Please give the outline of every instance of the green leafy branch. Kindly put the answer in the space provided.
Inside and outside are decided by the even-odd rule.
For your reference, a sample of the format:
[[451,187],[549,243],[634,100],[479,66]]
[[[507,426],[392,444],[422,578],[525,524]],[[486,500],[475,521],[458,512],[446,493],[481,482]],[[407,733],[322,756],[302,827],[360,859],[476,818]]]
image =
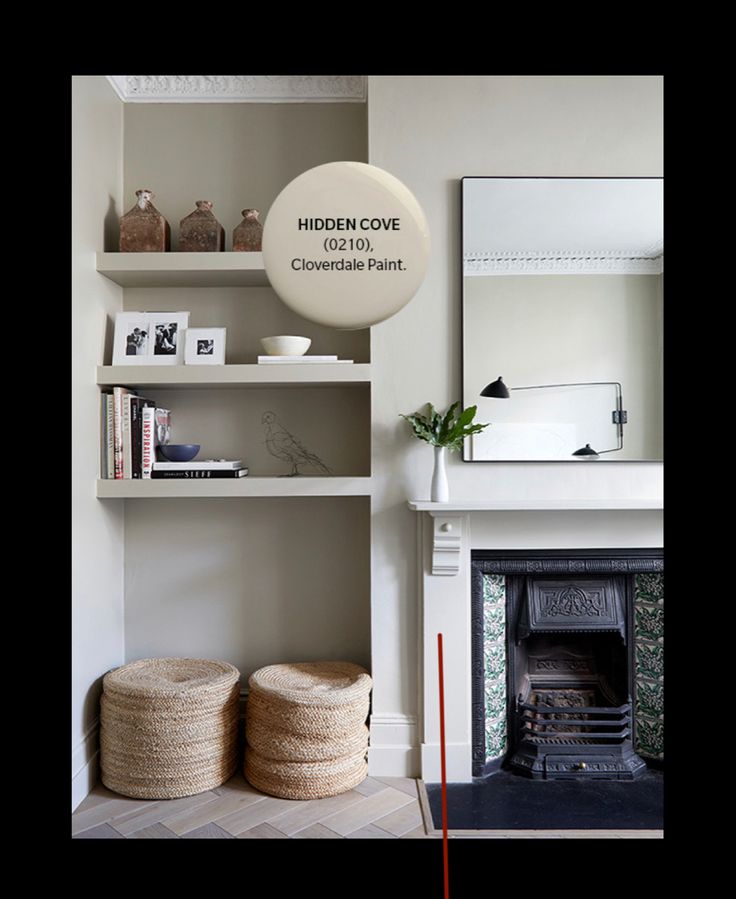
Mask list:
[[426,403],[426,416],[418,412],[407,415],[401,415],[411,426],[415,436],[433,446],[445,447],[451,450],[460,450],[466,438],[487,428],[490,423],[472,423],[477,410],[477,406],[471,406],[457,413],[462,404],[458,401],[452,404],[444,415],[437,412],[431,403]]

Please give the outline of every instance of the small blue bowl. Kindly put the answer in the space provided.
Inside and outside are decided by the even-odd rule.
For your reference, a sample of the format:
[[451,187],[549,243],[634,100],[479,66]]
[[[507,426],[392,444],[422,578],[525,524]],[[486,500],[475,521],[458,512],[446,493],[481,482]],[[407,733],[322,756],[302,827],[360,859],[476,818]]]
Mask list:
[[200,450],[200,445],[194,444],[166,444],[158,447],[159,451],[164,458],[171,462],[187,462],[193,460]]

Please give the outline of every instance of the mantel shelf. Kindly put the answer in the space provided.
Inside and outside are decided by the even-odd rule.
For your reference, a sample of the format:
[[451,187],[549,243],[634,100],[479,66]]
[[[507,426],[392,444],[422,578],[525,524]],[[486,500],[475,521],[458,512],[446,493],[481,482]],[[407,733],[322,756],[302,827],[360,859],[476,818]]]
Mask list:
[[358,386],[370,382],[370,364],[309,363],[300,365],[295,364],[257,364],[210,366],[189,366],[185,365],[169,366],[99,366],[97,370],[97,384],[103,386],[121,386],[161,388],[243,388],[288,387]]
[[276,497],[335,497],[368,496],[371,492],[371,477],[255,477],[247,476],[239,479],[197,479],[193,480],[175,479],[171,480],[159,479],[101,479],[97,480],[96,494],[98,498],[134,499],[155,498],[219,498]]
[[408,501],[409,510],[439,515],[450,513],[457,513],[509,511],[579,511],[658,510],[663,508],[662,499],[636,499],[618,498],[616,499],[592,499],[492,500],[465,500],[442,503],[427,501]]
[[[470,546],[470,532],[473,526],[473,514],[507,512],[628,511],[661,510],[663,505],[661,500],[616,498],[612,499],[536,499],[514,500],[467,500],[442,503],[427,501],[408,501],[409,510],[427,513],[431,520],[432,548],[430,571],[433,576],[457,576]],[[423,519],[419,518],[418,523],[421,528]]]
[[264,267],[262,252],[189,252],[143,253],[102,252],[97,254],[97,271],[123,287],[244,287],[270,286]]

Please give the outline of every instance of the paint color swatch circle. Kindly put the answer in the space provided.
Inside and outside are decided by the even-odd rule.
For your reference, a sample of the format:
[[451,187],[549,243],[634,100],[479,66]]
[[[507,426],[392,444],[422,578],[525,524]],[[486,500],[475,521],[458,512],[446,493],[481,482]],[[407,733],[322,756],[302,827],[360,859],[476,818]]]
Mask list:
[[420,204],[404,184],[386,171],[364,163],[343,161],[318,166],[298,176],[277,196],[268,213],[263,232],[263,253],[265,269],[272,287],[287,306],[310,321],[341,329],[359,329],[384,321],[405,306],[420,287],[427,270],[430,241],[428,225]]

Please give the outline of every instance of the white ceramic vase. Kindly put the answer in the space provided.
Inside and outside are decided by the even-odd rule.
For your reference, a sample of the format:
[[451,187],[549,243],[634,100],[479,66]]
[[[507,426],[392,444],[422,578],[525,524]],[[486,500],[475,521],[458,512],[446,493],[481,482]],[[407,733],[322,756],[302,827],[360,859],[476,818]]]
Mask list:
[[446,470],[446,447],[434,446],[434,467],[431,485],[431,502],[445,503],[449,501],[449,489]]

